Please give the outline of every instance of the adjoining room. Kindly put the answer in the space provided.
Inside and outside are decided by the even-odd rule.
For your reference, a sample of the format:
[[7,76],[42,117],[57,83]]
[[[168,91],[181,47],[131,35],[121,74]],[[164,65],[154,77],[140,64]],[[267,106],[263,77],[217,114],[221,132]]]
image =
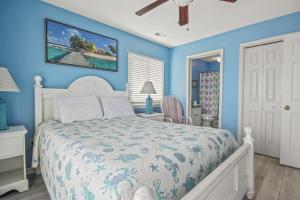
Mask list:
[[220,110],[222,99],[221,93],[222,85],[221,86],[223,72],[222,74],[221,70],[221,66],[223,66],[223,60],[222,62],[223,55],[216,53],[212,55],[210,53],[206,56],[204,52],[201,57],[197,58],[191,58],[190,65],[192,75],[191,76],[191,86],[192,90],[191,97],[191,116],[193,120],[194,125],[209,127],[213,127],[217,128],[220,127],[219,121],[221,121],[221,114]]

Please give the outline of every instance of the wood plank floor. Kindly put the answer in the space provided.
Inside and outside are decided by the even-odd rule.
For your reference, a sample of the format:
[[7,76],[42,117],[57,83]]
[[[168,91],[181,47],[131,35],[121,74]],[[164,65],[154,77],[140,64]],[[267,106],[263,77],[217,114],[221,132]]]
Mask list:
[[[259,155],[255,155],[255,186],[257,193],[255,200],[300,200],[300,170],[280,165],[278,159],[268,157]],[[30,182],[30,190],[22,193],[20,193],[13,191],[6,194],[0,198],[2,200],[50,200],[46,188],[44,184],[41,176],[34,176],[29,178]]]
[[255,187],[257,192],[255,200],[300,200],[300,170],[298,169],[292,168],[285,166],[280,165],[278,159],[276,159],[260,155],[255,155],[255,162],[254,166],[255,174]]

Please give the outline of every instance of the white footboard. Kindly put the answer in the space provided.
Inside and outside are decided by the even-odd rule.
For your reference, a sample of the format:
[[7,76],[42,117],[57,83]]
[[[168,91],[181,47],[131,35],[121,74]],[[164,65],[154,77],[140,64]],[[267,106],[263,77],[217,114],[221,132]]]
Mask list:
[[[225,161],[203,180],[181,199],[182,200],[242,200],[245,194],[247,195],[248,199],[252,199],[255,195],[254,184],[254,150],[252,134],[252,129],[246,126],[245,131],[246,136],[244,139],[244,144],[237,150]],[[152,189],[146,186],[144,186],[136,192],[134,200],[155,200],[154,193]]]

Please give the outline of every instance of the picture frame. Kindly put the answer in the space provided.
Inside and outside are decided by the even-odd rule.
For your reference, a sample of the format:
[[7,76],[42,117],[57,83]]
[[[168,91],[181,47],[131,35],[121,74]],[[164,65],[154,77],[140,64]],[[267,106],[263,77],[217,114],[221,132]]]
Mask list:
[[118,40],[76,27],[53,20],[46,18],[45,21],[45,62],[52,64],[59,64],[78,67],[106,70],[116,72],[118,71]]

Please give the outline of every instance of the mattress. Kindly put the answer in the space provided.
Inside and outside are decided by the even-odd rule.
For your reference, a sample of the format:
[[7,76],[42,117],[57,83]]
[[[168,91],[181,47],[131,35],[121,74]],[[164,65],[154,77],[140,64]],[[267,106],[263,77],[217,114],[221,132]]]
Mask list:
[[35,137],[34,149],[32,165],[36,167],[40,165],[42,175],[50,196],[52,200],[92,200],[96,199],[103,200],[131,200],[136,190],[142,186],[147,185],[153,188],[159,200],[175,200],[180,199],[219,165],[237,149],[237,144],[231,133],[227,130],[168,123],[155,121],[133,116],[124,118],[117,118],[106,120],[95,120],[66,124],[50,121],[43,123]]

